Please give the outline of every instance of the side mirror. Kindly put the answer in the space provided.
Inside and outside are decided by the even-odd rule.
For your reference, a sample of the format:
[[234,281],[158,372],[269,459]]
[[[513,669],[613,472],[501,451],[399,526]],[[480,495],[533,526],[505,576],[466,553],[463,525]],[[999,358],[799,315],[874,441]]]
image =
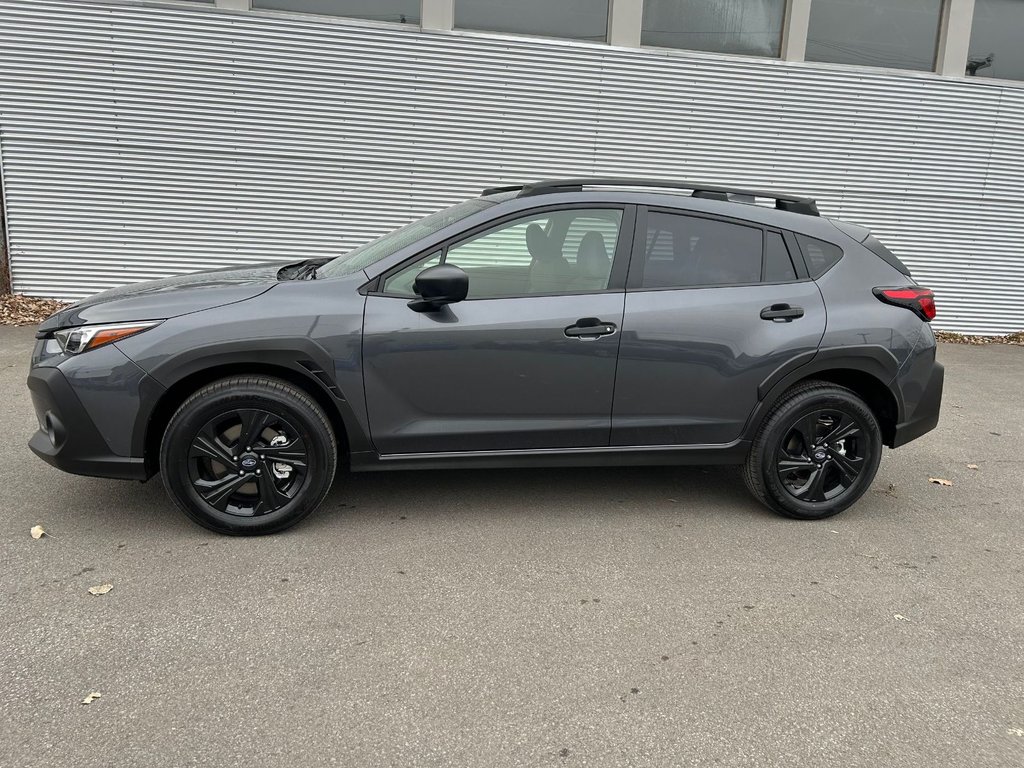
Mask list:
[[442,264],[425,269],[419,273],[413,282],[413,290],[420,298],[410,301],[408,307],[418,312],[434,311],[444,305],[462,301],[467,297],[469,286],[469,277],[465,271],[454,265]]

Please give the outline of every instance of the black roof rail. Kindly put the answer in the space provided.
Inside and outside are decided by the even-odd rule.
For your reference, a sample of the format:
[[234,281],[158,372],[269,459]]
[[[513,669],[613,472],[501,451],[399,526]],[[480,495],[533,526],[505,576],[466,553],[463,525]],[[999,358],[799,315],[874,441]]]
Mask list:
[[519,185],[511,185],[485,189],[482,194],[486,196],[502,192],[520,191],[518,197],[524,197],[561,192],[580,191],[586,186],[620,186],[691,190],[693,197],[743,203],[753,203],[755,198],[774,199],[776,209],[807,215],[819,216],[816,201],[812,198],[784,193],[743,189],[694,182],[651,179],[591,177],[551,179]]

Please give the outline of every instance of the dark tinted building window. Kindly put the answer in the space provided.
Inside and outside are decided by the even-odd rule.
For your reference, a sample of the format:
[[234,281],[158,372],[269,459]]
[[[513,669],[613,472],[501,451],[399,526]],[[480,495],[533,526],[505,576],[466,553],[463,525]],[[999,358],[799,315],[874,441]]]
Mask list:
[[928,71],[934,70],[943,0],[812,0],[806,54],[806,60]]
[[775,57],[779,57],[786,0],[644,0],[641,42],[646,45],[696,50]]
[[842,258],[843,252],[841,248],[833,244],[797,233],[796,237],[802,251],[811,277],[816,278],[824,274]]
[[756,283],[761,279],[762,257],[762,229],[713,220],[682,215],[650,212],[648,216],[646,248],[642,284],[643,288],[687,287],[693,286]]
[[454,24],[456,28],[481,30],[604,42],[607,38],[608,0],[499,0],[454,0]]
[[796,273],[787,247],[781,234],[769,231],[765,232],[763,282],[782,282],[796,279]]
[[970,76],[981,76],[1020,80],[1024,80],[1024,4],[1024,0],[975,0],[973,23],[966,74]]
[[257,9],[278,10],[300,12],[392,22],[420,24],[420,0],[252,0],[252,8]]

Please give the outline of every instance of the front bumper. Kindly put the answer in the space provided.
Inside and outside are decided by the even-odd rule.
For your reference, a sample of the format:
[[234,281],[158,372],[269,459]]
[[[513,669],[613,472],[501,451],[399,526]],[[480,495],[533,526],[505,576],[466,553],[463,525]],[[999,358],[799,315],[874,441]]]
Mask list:
[[56,468],[73,474],[122,479],[146,480],[147,475],[143,459],[117,455],[106,442],[64,374],[57,367],[36,367],[29,373],[28,383],[40,428],[30,439],[29,447],[39,457]]
[[893,443],[891,447],[896,448],[922,436],[936,427],[939,421],[940,409],[944,377],[944,367],[937,362],[933,362],[929,376],[915,408],[910,418],[896,426]]

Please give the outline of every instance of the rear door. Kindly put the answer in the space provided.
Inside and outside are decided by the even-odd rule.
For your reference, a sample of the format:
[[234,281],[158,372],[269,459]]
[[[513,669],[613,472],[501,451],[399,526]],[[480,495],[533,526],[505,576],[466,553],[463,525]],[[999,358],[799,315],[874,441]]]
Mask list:
[[747,418],[758,401],[758,386],[779,368],[816,350],[826,327],[823,300],[815,283],[808,279],[791,235],[740,221],[652,208],[639,210],[629,270],[612,419],[612,445],[706,445],[728,443],[738,438]]

